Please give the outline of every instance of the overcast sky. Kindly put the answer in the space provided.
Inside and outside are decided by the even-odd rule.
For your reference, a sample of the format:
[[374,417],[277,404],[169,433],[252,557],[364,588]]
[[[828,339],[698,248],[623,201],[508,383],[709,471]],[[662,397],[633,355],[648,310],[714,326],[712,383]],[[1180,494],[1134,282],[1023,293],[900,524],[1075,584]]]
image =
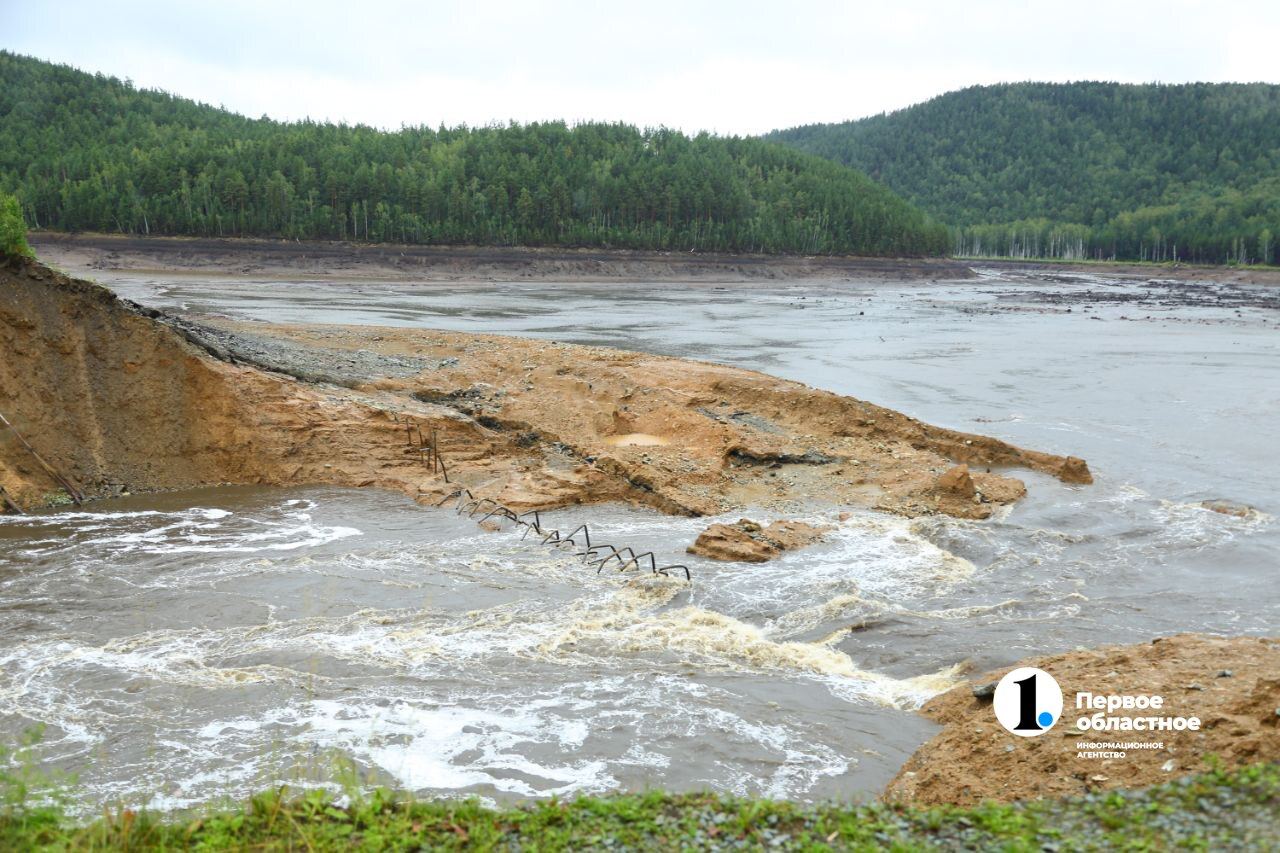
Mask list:
[[850,119],[899,108],[967,85],[1015,80],[1280,81],[1280,2],[1166,0],[1162,2],[995,0],[836,2],[816,0],[710,2],[654,0],[599,2],[434,2],[215,0],[154,2],[95,0],[0,0],[0,44],[10,50],[110,74],[255,116],[341,120],[389,127],[561,118],[571,121],[597,119],[742,134],[808,123]]

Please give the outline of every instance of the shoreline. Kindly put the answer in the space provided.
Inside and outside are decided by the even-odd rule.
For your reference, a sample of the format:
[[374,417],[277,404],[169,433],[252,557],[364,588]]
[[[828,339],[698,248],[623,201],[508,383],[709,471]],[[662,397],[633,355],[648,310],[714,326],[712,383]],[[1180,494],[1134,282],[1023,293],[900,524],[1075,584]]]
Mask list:
[[590,248],[457,246],[310,242],[241,238],[143,237],[121,235],[32,232],[28,240],[41,260],[88,270],[128,269],[224,276],[304,274],[322,279],[338,271],[345,277],[372,277],[451,282],[468,281],[632,282],[649,281],[732,283],[846,279],[900,281],[973,278],[969,265],[945,259],[915,258],[903,259],[839,256],[735,255]]
[[322,280],[339,273],[345,278],[401,279],[434,282],[523,282],[602,283],[656,282],[663,283],[772,283],[790,280],[855,280],[872,283],[976,280],[975,267],[1004,270],[1032,269],[1065,273],[1101,273],[1147,279],[1226,282],[1280,287],[1280,267],[1177,266],[1145,262],[986,258],[883,258],[850,256],[744,255],[593,248],[533,247],[502,247],[315,241],[237,237],[217,238],[121,235],[92,233],[31,232],[29,242],[43,260],[87,270],[122,270],[227,278],[248,276],[294,278],[300,274]]

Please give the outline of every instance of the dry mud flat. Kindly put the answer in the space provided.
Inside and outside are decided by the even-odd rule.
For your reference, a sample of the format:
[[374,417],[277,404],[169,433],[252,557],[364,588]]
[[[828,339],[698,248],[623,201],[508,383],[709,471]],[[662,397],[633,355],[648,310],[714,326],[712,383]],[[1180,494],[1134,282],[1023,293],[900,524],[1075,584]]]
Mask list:
[[1030,260],[1024,261],[989,259],[974,259],[967,262],[971,266],[1010,272],[1031,272],[1043,280],[1060,280],[1074,283],[1084,277],[1101,275],[1132,278],[1157,283],[1215,282],[1242,285],[1280,286],[1280,269],[1273,267],[1253,267],[1197,266],[1164,264],[1160,265],[1129,263],[1081,263],[1038,261]]

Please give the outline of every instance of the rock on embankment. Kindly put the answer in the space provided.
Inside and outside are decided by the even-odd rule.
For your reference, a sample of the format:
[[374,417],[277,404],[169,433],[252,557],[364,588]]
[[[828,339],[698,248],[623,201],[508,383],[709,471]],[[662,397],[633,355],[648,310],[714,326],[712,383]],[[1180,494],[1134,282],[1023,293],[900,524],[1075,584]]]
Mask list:
[[779,556],[785,551],[798,549],[819,541],[832,527],[811,525],[804,522],[780,520],[765,526],[745,518],[731,524],[713,524],[700,534],[693,545],[688,547],[687,552],[716,560],[734,562],[765,562]]

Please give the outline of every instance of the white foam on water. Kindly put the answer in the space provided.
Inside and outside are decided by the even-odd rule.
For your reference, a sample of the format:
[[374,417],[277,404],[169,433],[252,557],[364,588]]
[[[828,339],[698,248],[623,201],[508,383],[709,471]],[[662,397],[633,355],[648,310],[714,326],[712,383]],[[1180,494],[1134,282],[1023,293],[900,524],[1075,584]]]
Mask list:
[[[347,756],[387,773],[398,786],[414,791],[449,792],[488,788],[498,792],[533,797],[584,791],[601,792],[617,786],[603,759],[564,759],[581,747],[589,731],[586,719],[568,714],[582,711],[589,703],[551,697],[513,703],[481,695],[485,707],[452,703],[435,704],[402,698],[379,698],[376,694],[353,699],[320,699],[273,709],[259,717],[212,721],[192,733],[214,753],[266,737],[285,737],[292,743]],[[525,753],[539,748],[558,757],[554,760],[535,760]],[[628,761],[640,759],[633,753]]]
[[[857,513],[844,522],[838,522],[822,544],[797,552],[785,553],[779,558],[764,564],[736,565],[718,572],[713,581],[717,605],[721,596],[730,599],[722,605],[732,612],[756,612],[763,608],[776,613],[803,609],[846,595],[872,596],[888,601],[903,602],[929,594],[937,594],[972,576],[976,570],[972,563],[941,548],[915,531],[909,520],[867,513]],[[804,518],[812,523],[832,523],[832,518]]]
[[834,695],[852,702],[872,700],[884,705],[905,710],[916,710],[930,699],[956,686],[962,681],[965,670],[964,663],[957,663],[934,672],[905,678],[897,678],[874,672],[860,671],[855,675],[827,676],[823,680]]
[[1237,537],[1255,534],[1269,528],[1275,519],[1271,515],[1250,508],[1243,517],[1214,511],[1198,503],[1186,503],[1162,500],[1151,511],[1151,515],[1160,528],[1159,540],[1181,547],[1200,548],[1219,544]]
[[[530,742],[549,746],[566,757],[580,747],[588,732],[585,720],[543,717],[536,702],[517,709],[492,710],[452,706],[428,708],[401,702],[386,706],[323,700],[311,704],[309,714],[301,719],[306,738],[320,746],[342,750],[389,773],[399,784],[412,789],[463,789],[473,786],[490,786],[501,792],[527,796],[546,796],[587,790],[602,791],[617,786],[604,761],[595,758],[541,763],[523,755],[520,748]],[[543,787],[534,787],[524,776],[545,780]],[[478,753],[459,762],[465,753]]]
[[[599,680],[575,689],[575,695],[594,699],[597,695],[617,695],[612,707],[603,708],[595,714],[603,723],[621,723],[633,729],[645,742],[656,744],[670,742],[675,753],[660,764],[649,765],[660,768],[685,759],[685,741],[699,742],[709,734],[728,734],[732,743],[749,748],[740,763],[721,759],[715,763],[715,775],[687,778],[686,785],[727,791],[742,796],[804,797],[820,780],[845,773],[857,761],[836,745],[824,743],[799,726],[750,719],[741,713],[740,698],[728,691],[682,677],[663,675],[642,679],[623,676]],[[764,773],[761,765],[774,767],[773,773]]]
[[[70,813],[91,818],[105,806],[112,806],[162,812],[190,809],[216,802],[235,803],[263,789],[287,782],[297,788],[326,788],[336,793],[338,786],[331,783],[286,778],[270,767],[270,758],[261,755],[250,761],[218,760],[224,757],[184,742],[167,741],[156,745],[165,747],[149,759],[132,765],[121,780],[87,782],[78,779],[75,789],[83,794],[78,803],[72,802]],[[206,768],[193,771],[197,766]]]
[[[23,515],[0,515],[0,525],[21,526],[38,526],[63,525],[68,522],[89,521],[100,522],[101,528],[124,520],[161,517],[202,518],[209,520],[216,520],[232,515],[230,511],[214,508],[190,508],[175,512],[153,510],[113,512],[109,511],[93,512],[74,511]],[[99,529],[99,527],[91,527],[87,529]]]
[[1134,484],[1122,483],[1108,493],[1090,498],[1093,502],[1098,503],[1126,505],[1151,499],[1150,494]]
[[[700,767],[704,776],[683,781],[688,787],[714,787],[740,794],[802,797],[823,779],[844,773],[857,761],[835,746],[814,741],[813,735],[787,723],[754,721],[731,710],[736,703],[732,694],[679,677],[661,676],[644,679],[620,676],[516,689],[519,696],[476,692],[435,703],[398,696],[322,699],[273,709],[258,717],[211,721],[192,733],[212,754],[272,737],[350,756],[362,765],[379,768],[403,788],[434,794],[470,794],[487,790],[528,797],[606,792],[619,787],[618,773],[654,773],[677,764]],[[730,737],[738,757],[691,764],[687,745],[713,734]],[[629,734],[593,743],[597,730]],[[574,757],[584,750],[591,758]]]
[[360,530],[350,526],[317,524],[310,513],[317,505],[314,501],[290,500],[255,513],[239,514],[219,508],[197,507],[171,512],[148,510],[132,512],[73,512],[25,516],[0,516],[0,523],[37,527],[57,527],[66,530],[62,538],[24,541],[24,556],[29,559],[54,556],[64,553],[75,555],[92,549],[118,555],[133,553],[156,555],[246,553],[301,550],[360,535]]
[[[691,592],[696,600],[710,600],[709,606],[737,613],[739,608],[780,610],[811,605],[814,600],[827,600],[843,592],[865,592],[899,600],[945,590],[976,572],[972,563],[943,549],[916,531],[910,520],[854,509],[848,519],[840,522],[834,514],[786,517],[832,528],[821,544],[787,554],[763,564],[725,564],[681,554],[678,561],[691,563],[697,576]],[[592,525],[593,539],[615,542],[663,542],[659,549],[677,554],[708,525],[719,522],[732,523],[742,516],[759,517],[747,510],[722,516],[691,519],[641,516]],[[767,521],[780,517],[770,513]]]
[[[264,655],[320,656],[422,677],[506,667],[521,659],[572,667],[603,667],[630,670],[639,658],[651,658],[665,666],[691,665],[700,669],[757,673],[774,672],[786,677],[843,679],[847,683],[840,696],[899,706],[915,702],[927,680],[890,678],[861,668],[845,653],[822,642],[798,642],[773,639],[766,630],[722,613],[695,606],[666,606],[685,586],[673,580],[650,576],[566,603],[525,601],[458,615],[418,611],[365,610],[341,617],[296,619],[253,626],[144,632],[95,645],[65,641],[25,643],[0,657],[0,670],[15,665],[26,670],[24,693],[72,681],[75,673],[103,669],[154,682],[215,689],[261,683],[315,684],[315,677],[286,667],[258,664],[237,666],[234,661]],[[939,691],[949,685],[944,678],[927,681]]]
[[[608,791],[623,779],[671,768],[687,775],[689,739],[710,737],[735,744],[722,766],[688,782],[744,794],[803,796],[822,780],[848,772],[853,761],[844,747],[815,741],[802,720],[756,720],[734,707],[739,698],[698,682],[707,675],[738,674],[806,687],[845,702],[909,709],[957,681],[956,667],[900,678],[867,669],[829,637],[805,642],[791,637],[870,607],[943,620],[961,614],[915,607],[914,598],[942,593],[973,575],[974,566],[932,543],[904,520],[859,513],[835,527],[826,542],[763,565],[723,565],[693,559],[696,583],[642,573],[595,572],[570,556],[523,546],[508,531],[317,556],[311,546],[360,533],[353,527],[317,525],[311,501],[288,501],[252,514],[200,509],[171,513],[121,513],[104,526],[101,513],[69,513],[96,554],[226,552],[237,556],[180,564],[165,574],[127,579],[140,589],[188,590],[207,580],[270,573],[326,574],[342,582],[411,585],[422,576],[523,591],[517,600],[474,610],[375,607],[341,615],[281,619],[275,607],[264,623],[149,631],[111,638],[39,637],[0,653],[0,711],[48,721],[98,744],[143,709],[138,701],[158,685],[209,691],[219,705],[267,696],[279,706],[174,732],[178,714],[149,709],[147,720],[188,751],[172,748],[148,762],[151,804],[181,807],[224,792],[243,793],[269,779],[275,743],[346,753],[408,788],[437,792],[489,790],[519,796]],[[592,537],[662,551],[691,541],[711,519],[676,519],[630,513],[592,526]],[[629,743],[594,741],[588,721],[603,720],[636,733]],[[532,673],[517,695],[487,695],[490,679],[510,680],[522,667]],[[299,659],[323,673],[360,672],[359,680],[310,675]],[[295,700],[300,690],[321,694],[312,701]],[[298,548],[299,556],[272,556],[285,548]],[[131,692],[102,686],[108,678]]]

